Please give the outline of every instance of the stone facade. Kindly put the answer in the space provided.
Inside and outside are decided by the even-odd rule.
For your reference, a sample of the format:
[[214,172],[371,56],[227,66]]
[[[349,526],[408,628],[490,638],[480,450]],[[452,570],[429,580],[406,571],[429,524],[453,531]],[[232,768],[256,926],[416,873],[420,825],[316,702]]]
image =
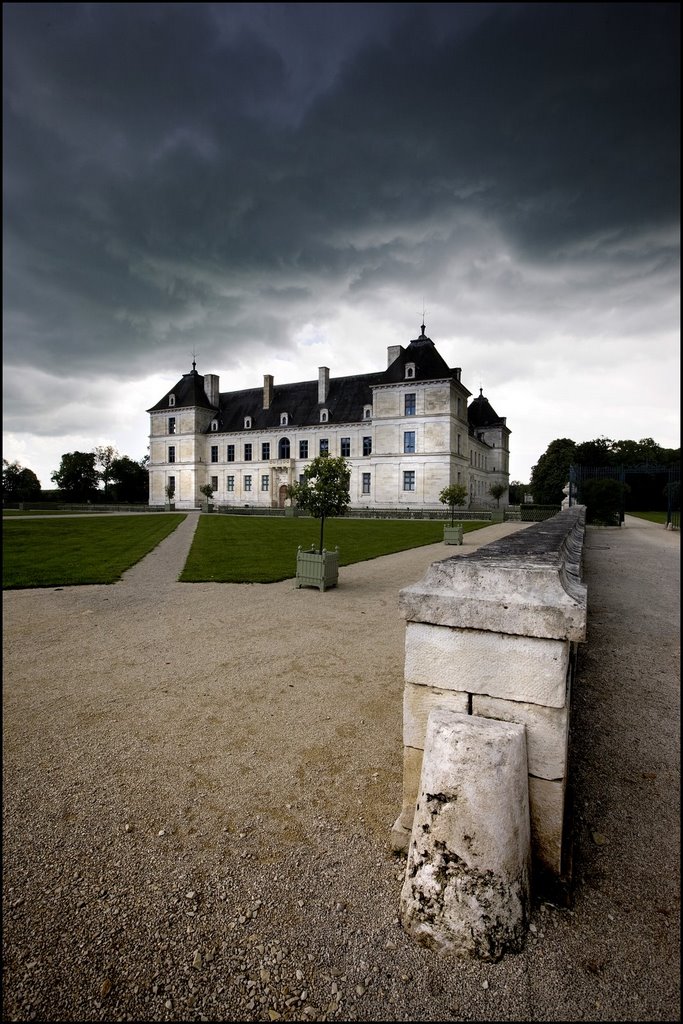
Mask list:
[[472,506],[495,509],[497,503],[489,494],[490,485],[509,482],[509,429],[482,394],[468,405],[471,394],[461,380],[461,368],[449,368],[424,332],[406,346],[389,347],[386,371],[333,379],[327,367],[320,367],[317,380],[277,386],[271,375],[265,375],[263,387],[235,392],[220,392],[216,374],[200,375],[194,366],[150,411],[150,505],[163,505],[168,484],[174,484],[176,509],[195,507],[201,503],[200,487],[215,484],[214,506],[284,508],[287,486],[298,481],[308,461],[325,451],[348,459],[351,472],[351,508],[443,508],[438,497],[443,488],[456,482],[466,486]]

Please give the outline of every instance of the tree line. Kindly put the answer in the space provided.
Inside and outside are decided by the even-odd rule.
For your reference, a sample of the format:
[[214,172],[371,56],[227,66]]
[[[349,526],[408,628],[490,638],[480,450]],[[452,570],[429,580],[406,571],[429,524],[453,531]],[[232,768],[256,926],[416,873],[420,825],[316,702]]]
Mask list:
[[[530,486],[511,484],[510,490],[517,486],[532,494],[534,501],[540,504],[560,504],[564,496],[563,490],[569,479],[569,466],[575,465],[612,468],[616,470],[623,467],[628,478],[630,472],[637,468],[641,479],[637,481],[634,473],[629,477],[634,509],[642,501],[649,502],[648,508],[653,509],[659,507],[665,497],[666,484],[658,470],[680,465],[680,449],[663,448],[651,438],[644,438],[639,441],[627,440],[615,441],[605,437],[600,438],[578,444],[569,438],[562,438],[552,441],[532,469]],[[643,486],[634,486],[638,482]]]
[[137,503],[148,503],[149,497],[148,455],[138,462],[125,455],[120,455],[113,445],[97,446],[90,452],[70,452],[62,455],[59,469],[51,474],[51,479],[57,486],[58,490],[43,490],[37,476],[32,470],[22,467],[17,460],[11,463],[4,459],[2,472],[3,500],[7,502],[19,502],[43,500],[62,500],[77,503],[98,502]]

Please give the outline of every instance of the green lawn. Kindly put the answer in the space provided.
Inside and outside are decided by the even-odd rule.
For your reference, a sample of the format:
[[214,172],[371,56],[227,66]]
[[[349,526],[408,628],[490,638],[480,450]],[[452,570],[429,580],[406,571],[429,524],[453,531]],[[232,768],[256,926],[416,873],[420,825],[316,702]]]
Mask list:
[[[280,518],[213,515],[201,517],[185,567],[180,577],[181,582],[243,582],[266,583],[295,577],[297,547],[309,548],[319,543],[320,522],[309,517]],[[356,520],[340,518],[326,520],[324,544],[329,550],[339,546],[339,562],[341,566],[420,546],[436,543],[443,539],[443,521]],[[489,526],[489,522],[467,522],[462,526],[465,533]]]
[[185,514],[158,515],[46,519],[42,521],[14,520],[3,523],[3,589],[115,583],[122,574],[154,548],[184,520]]
[[643,519],[657,524],[666,525],[667,519],[667,514],[665,511],[643,512],[634,512],[630,511],[625,514]]
[[3,518],[10,517],[47,516],[83,515],[104,514],[104,511],[95,508],[91,510],[79,510],[71,511],[55,509],[28,510],[8,509],[3,509]]

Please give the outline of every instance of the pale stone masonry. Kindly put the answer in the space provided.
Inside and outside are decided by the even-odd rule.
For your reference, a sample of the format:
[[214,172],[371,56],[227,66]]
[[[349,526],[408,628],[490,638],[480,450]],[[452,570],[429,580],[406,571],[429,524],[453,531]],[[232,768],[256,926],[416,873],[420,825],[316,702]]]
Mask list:
[[548,520],[469,554],[433,563],[421,581],[400,591],[400,607],[406,618],[403,808],[391,834],[395,849],[407,849],[417,800],[428,719],[434,708],[523,725],[526,732],[532,853],[535,872],[560,881],[568,869],[563,859],[568,767],[571,684],[576,661],[576,645],[586,637],[586,589],[580,578],[586,508],[575,506]]

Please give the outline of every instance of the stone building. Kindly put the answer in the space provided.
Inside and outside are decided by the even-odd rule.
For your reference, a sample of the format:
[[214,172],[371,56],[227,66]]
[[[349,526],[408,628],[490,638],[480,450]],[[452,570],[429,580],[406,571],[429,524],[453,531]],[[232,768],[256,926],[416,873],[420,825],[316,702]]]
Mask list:
[[497,506],[488,491],[492,484],[509,485],[509,429],[482,394],[468,405],[471,393],[461,381],[461,368],[449,368],[428,336],[423,323],[420,336],[405,346],[390,346],[385,370],[353,376],[331,377],[328,367],[320,367],[317,380],[277,385],[271,375],[265,374],[262,387],[221,393],[218,375],[197,373],[196,364],[150,410],[150,505],[164,504],[166,486],[173,486],[177,509],[199,506],[202,485],[212,485],[217,506],[284,507],[288,485],[299,480],[307,462],[323,452],[347,458],[351,471],[351,508],[443,509],[438,494],[452,482],[466,485],[471,507],[488,508]]

